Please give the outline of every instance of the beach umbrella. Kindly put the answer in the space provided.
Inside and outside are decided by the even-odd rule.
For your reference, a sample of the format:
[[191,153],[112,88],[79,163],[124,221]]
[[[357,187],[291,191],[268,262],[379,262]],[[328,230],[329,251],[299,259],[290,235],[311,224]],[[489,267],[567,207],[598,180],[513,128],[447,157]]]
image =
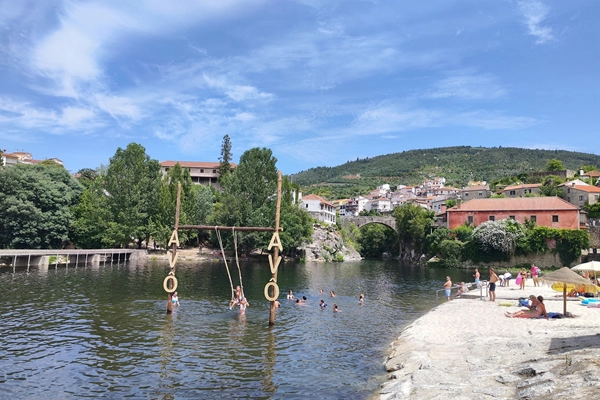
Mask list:
[[596,275],[597,272],[600,272],[600,261],[592,261],[584,263],[583,263],[571,268],[572,270],[576,271],[580,271],[593,272],[594,274],[594,282],[597,282]]
[[574,286],[583,285],[587,291],[590,287],[593,291],[597,289],[596,285],[594,285],[589,281],[567,267],[563,267],[563,268],[545,275],[540,278],[542,282],[551,286],[554,288],[554,285],[562,285],[563,290],[564,314],[566,314],[567,289],[569,285],[576,285]]

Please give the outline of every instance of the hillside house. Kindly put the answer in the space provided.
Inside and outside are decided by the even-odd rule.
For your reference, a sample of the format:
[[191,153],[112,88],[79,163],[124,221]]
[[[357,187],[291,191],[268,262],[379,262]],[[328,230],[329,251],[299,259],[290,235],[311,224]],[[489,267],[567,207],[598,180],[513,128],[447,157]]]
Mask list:
[[491,192],[488,184],[483,185],[478,185],[466,187],[460,190],[460,197],[463,202],[466,202],[475,199],[485,199],[491,197]]
[[313,194],[309,194],[302,198],[302,202],[304,205],[306,211],[314,218],[322,222],[329,224],[335,224],[336,220],[336,213],[335,206],[331,203],[323,198],[317,195]]
[[514,185],[505,187],[502,193],[507,197],[524,197],[527,195],[541,195],[541,188],[542,184],[520,184],[518,185]]
[[[1,159],[2,157],[2,165],[9,167],[14,166],[18,164],[27,164],[32,165],[41,163],[44,160],[39,160],[33,159],[32,154],[27,152],[16,151],[12,153],[3,153]],[[64,165],[61,159],[56,158],[52,158],[47,160],[49,160],[54,162],[60,165]]]
[[347,199],[340,199],[332,202],[335,208],[337,213],[341,216],[345,216],[346,214],[346,204],[347,204],[349,200]]
[[558,197],[524,197],[520,198],[501,198],[475,199],[468,202],[461,202],[446,211],[449,230],[467,223],[477,226],[484,222],[511,218],[523,224],[526,219],[535,221],[538,226],[567,229],[580,229],[580,211],[578,207]]
[[586,204],[595,204],[598,202],[600,193],[600,187],[588,185],[572,185],[570,186],[565,186],[563,189],[563,199],[581,208]]
[[[180,161],[164,161],[160,162],[162,175],[166,175],[167,171],[178,163],[182,169],[186,169],[189,171],[192,182],[196,184],[207,186],[211,186],[220,191],[219,176],[219,170],[220,162],[202,162]],[[231,167],[235,168],[236,164],[230,163]]]
[[368,199],[364,197],[360,196],[356,197],[354,197],[350,199],[349,200],[346,204],[346,215],[351,216],[358,216],[360,212],[364,210],[365,206],[368,201]]
[[368,201],[365,205],[365,210],[369,211],[374,210],[379,213],[387,213],[391,212],[391,200],[384,197],[379,197]]

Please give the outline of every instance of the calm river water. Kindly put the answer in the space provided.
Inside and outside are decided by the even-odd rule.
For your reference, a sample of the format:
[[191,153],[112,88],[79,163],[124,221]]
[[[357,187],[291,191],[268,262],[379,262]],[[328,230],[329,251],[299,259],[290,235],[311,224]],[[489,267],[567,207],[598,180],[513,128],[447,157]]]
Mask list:
[[[204,399],[227,398],[272,399],[367,399],[385,378],[383,363],[390,350],[389,346],[405,326],[435,306],[435,290],[441,288],[447,274],[455,280],[472,280],[472,272],[414,267],[393,261],[365,261],[351,263],[281,264],[278,277],[282,307],[277,311],[275,327],[268,329],[269,308],[262,291],[270,276],[268,264],[245,263],[241,265],[244,291],[251,304],[245,315],[227,309],[231,291],[224,263],[177,264],[178,289],[181,306],[171,315],[165,315],[165,294],[162,285],[169,263],[147,262],[95,267],[51,267],[47,270],[0,268],[0,398],[23,399],[122,398],[151,399]],[[308,296],[308,305],[300,306],[284,298],[290,288],[298,296]],[[321,288],[328,306],[323,312],[319,306]],[[229,266],[236,286],[238,273],[235,265]],[[358,297],[361,292],[366,296],[365,305],[359,305]],[[332,313],[333,302],[339,306],[341,313]],[[337,293],[335,300],[328,296],[331,289]]]

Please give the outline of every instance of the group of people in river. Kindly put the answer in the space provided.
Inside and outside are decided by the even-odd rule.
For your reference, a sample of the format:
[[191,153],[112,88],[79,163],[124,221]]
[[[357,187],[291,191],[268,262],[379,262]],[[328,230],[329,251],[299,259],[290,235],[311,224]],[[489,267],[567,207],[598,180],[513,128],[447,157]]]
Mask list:
[[[308,304],[308,300],[306,296],[302,296],[301,298],[296,298],[290,289],[287,295],[287,300],[295,300],[295,304],[299,306],[304,306]],[[328,306],[322,298],[319,304],[321,310],[325,310]],[[364,306],[365,297],[362,293],[359,296],[359,304]],[[342,311],[337,304],[333,304],[333,311],[334,313]],[[330,294],[331,299],[336,297],[335,292],[331,289]],[[323,291],[321,288],[320,292],[321,298],[323,295]]]

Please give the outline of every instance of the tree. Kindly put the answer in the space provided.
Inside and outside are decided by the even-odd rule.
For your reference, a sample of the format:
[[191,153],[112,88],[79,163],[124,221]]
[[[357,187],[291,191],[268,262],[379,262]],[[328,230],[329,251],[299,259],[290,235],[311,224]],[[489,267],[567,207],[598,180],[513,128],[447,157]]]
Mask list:
[[[221,182],[223,191],[220,197],[220,204],[215,209],[211,219],[216,225],[231,226],[274,226],[274,204],[277,187],[277,178],[276,159],[272,154],[272,150],[265,148],[253,148],[243,153],[238,166],[231,173],[224,176]],[[269,243],[270,237],[264,233],[250,232],[242,236],[238,243],[245,252]],[[222,235],[229,238],[231,235]]]
[[495,251],[509,256],[513,255],[517,246],[517,242],[526,235],[524,227],[517,221],[509,219],[498,221],[487,221],[474,228],[472,237],[482,251],[489,253]]
[[78,204],[73,207],[72,239],[74,244],[80,248],[108,248],[127,241],[127,236],[122,232],[120,232],[117,225],[113,220],[108,204],[109,197],[104,189],[103,181],[105,177],[102,173],[99,173],[94,180],[89,180],[83,176],[78,179],[85,184],[85,189],[79,200]]
[[563,190],[558,186],[565,180],[555,175],[547,175],[543,180],[542,186],[540,188],[542,195],[547,196],[554,196],[563,197]]
[[361,228],[361,235],[359,241],[361,249],[361,256],[366,257],[381,257],[382,253],[389,252],[393,246],[396,239],[396,235],[394,231],[388,227],[380,224],[368,224]]
[[71,208],[76,203],[83,189],[79,183],[63,168],[58,168],[54,166],[19,164],[11,168],[4,168],[0,169],[0,228],[0,247],[7,248],[21,248],[46,249],[61,248],[63,244],[69,241],[69,231],[72,217]]
[[552,159],[547,163],[546,167],[546,171],[552,172],[559,171],[563,171],[566,169],[562,161],[561,161],[557,159]]
[[141,247],[141,241],[149,239],[151,228],[150,221],[156,210],[156,200],[159,196],[160,178],[160,165],[157,160],[152,160],[145,152],[145,148],[139,144],[130,143],[125,150],[118,148],[115,154],[110,160],[105,181],[105,188],[108,194],[108,207],[122,246],[126,246],[134,239],[138,239],[138,247]]
[[408,203],[394,209],[392,215],[396,220],[396,224],[400,240],[403,246],[402,251],[409,252],[412,247],[417,251],[421,251],[425,241],[426,236],[431,233],[431,226],[434,220],[435,212],[426,210],[417,205]]
[[229,135],[226,134],[223,138],[221,150],[221,155],[219,159],[220,163],[218,171],[219,171],[219,176],[220,178],[230,174],[231,170],[231,163],[232,155],[231,151],[232,147]]

